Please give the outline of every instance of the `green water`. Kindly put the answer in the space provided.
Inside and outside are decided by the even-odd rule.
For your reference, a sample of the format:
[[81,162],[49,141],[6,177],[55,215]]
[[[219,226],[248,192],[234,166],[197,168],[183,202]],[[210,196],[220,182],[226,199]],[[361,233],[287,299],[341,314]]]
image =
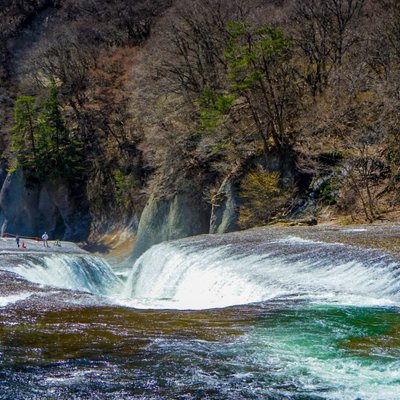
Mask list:
[[[273,381],[285,383],[289,380],[296,389],[301,388],[324,398],[351,399],[395,399],[400,397],[400,315],[397,310],[384,308],[345,307],[317,305],[310,305],[277,311],[269,318],[263,318],[263,323],[252,333],[250,341],[255,343],[254,353],[258,353],[256,360],[260,365],[266,363],[272,365],[276,362],[279,366]],[[291,387],[285,394],[290,396],[293,389]]]
[[12,307],[0,309],[0,345],[0,399],[104,399],[375,399],[400,399],[400,314],[396,308],[381,308],[323,305],[290,299],[247,306],[205,311],[144,311],[115,307],[51,307],[37,308],[41,300],[37,298],[27,303],[21,302]]

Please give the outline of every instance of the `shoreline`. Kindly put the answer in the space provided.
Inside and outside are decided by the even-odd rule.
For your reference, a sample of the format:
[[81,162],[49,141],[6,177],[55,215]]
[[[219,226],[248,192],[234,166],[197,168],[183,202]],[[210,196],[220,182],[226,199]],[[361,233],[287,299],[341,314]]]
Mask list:
[[20,242],[20,247],[24,241],[26,248],[19,247],[18,248],[14,237],[8,238],[2,237],[4,238],[0,238],[0,255],[15,254],[30,254],[28,253],[42,254],[91,254],[85,250],[81,248],[76,244],[72,242],[62,241],[59,242],[61,246],[56,246],[55,242],[49,241],[49,247],[43,246],[43,241],[38,241],[31,239],[25,239],[21,237]]
[[[336,221],[322,221],[316,225],[284,223],[282,222],[269,224],[245,230],[241,230],[219,234],[219,236],[239,235],[248,232],[263,230],[266,234],[270,231],[279,231],[284,232],[290,235],[295,233],[301,237],[311,239],[318,239],[328,243],[337,242],[368,248],[372,248],[385,250],[400,257],[400,222],[390,221],[371,223],[358,223],[346,225],[342,225]],[[134,240],[127,240],[116,243],[107,243],[106,246],[102,240],[81,247],[82,243],[76,243],[65,241],[60,241],[61,246],[56,246],[54,241],[49,241],[49,247],[43,247],[43,241],[21,238],[21,246],[23,241],[27,247],[25,249],[17,247],[16,242],[14,237],[4,238],[0,238],[0,255],[32,253],[39,254],[69,254],[94,255],[112,259],[113,257],[122,258],[129,256],[132,250]],[[206,237],[214,235],[208,234],[203,234],[181,239],[188,239],[200,236]],[[129,247],[124,241],[129,242]],[[103,251],[99,251],[101,245]],[[105,247],[108,251],[104,251]]]

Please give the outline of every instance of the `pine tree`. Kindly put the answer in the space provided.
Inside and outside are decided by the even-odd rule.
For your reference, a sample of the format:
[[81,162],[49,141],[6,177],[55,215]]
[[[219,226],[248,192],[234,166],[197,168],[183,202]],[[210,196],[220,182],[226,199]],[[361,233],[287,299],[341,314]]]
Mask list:
[[72,178],[80,170],[81,148],[80,143],[71,139],[62,114],[61,105],[58,98],[58,92],[57,87],[53,84],[50,91],[50,96],[43,104],[42,110],[39,116],[40,159],[41,161],[40,170],[48,176],[55,178]]
[[284,149],[289,143],[286,130],[286,117],[294,110],[295,97],[293,85],[293,72],[290,65],[290,52],[291,42],[280,30],[266,26],[254,29],[247,23],[243,21],[232,21],[227,26],[230,37],[225,52],[231,88],[237,95],[245,99],[266,152],[273,148]]
[[15,124],[13,128],[12,141],[11,147],[16,157],[17,166],[30,167],[35,169],[37,165],[38,152],[37,145],[37,117],[38,113],[35,98],[30,96],[19,96],[16,102],[14,113]]
[[15,107],[15,124],[13,128],[12,149],[15,156],[16,167],[21,166],[32,176],[40,180],[74,179],[81,173],[82,149],[81,143],[72,139],[66,126],[62,113],[61,105],[58,98],[58,91],[56,85],[51,85],[49,98],[41,106],[41,111],[37,110],[35,97],[22,96],[17,99]]

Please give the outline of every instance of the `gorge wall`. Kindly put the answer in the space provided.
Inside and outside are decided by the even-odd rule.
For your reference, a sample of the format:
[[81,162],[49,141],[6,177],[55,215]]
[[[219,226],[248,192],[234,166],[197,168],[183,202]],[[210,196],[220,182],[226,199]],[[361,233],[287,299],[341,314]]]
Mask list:
[[6,176],[0,192],[0,205],[3,219],[2,224],[2,233],[34,237],[40,237],[46,230],[52,239],[61,239],[73,241],[82,241],[87,239],[89,234],[91,221],[87,199],[65,183],[47,183],[43,184],[27,182],[22,170],[20,169],[15,172]]
[[[29,0],[25,1],[5,0],[0,6],[0,164],[16,171],[7,176],[6,168],[0,169],[0,221],[5,232],[37,236],[45,229],[53,237],[79,241],[98,240],[109,231],[127,228],[136,238],[135,259],[154,243],[198,234],[227,232],[294,217],[345,218],[346,222],[373,221],[391,217],[400,208],[399,187],[399,110],[400,61],[398,28],[400,16],[396,2],[391,0],[382,5],[370,0],[344,0],[338,8],[333,0],[322,2],[291,0],[208,1],[187,0],[127,1]],[[32,141],[41,146],[62,132],[79,154],[65,151],[64,163],[49,156],[53,163],[37,166]],[[16,118],[16,104],[28,96],[33,106],[31,120]],[[47,179],[46,172],[62,168],[74,157],[80,162],[68,177],[55,170],[55,179]],[[61,116],[57,121],[47,111],[51,90],[58,92],[55,108]]]

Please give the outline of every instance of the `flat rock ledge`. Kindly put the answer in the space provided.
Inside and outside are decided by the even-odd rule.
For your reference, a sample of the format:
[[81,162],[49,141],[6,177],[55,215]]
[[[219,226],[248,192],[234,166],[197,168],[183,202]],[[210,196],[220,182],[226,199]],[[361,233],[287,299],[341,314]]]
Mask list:
[[17,247],[16,241],[14,237],[8,238],[2,237],[4,238],[0,238],[0,255],[3,254],[18,253],[18,255],[25,253],[35,253],[52,254],[56,253],[67,254],[89,254],[88,252],[82,249],[76,244],[71,242],[63,241],[59,242],[60,246],[56,245],[56,241],[49,241],[49,247],[45,247],[42,241],[38,241],[30,239],[25,239],[21,237],[20,242],[20,247],[24,241],[26,248]]

